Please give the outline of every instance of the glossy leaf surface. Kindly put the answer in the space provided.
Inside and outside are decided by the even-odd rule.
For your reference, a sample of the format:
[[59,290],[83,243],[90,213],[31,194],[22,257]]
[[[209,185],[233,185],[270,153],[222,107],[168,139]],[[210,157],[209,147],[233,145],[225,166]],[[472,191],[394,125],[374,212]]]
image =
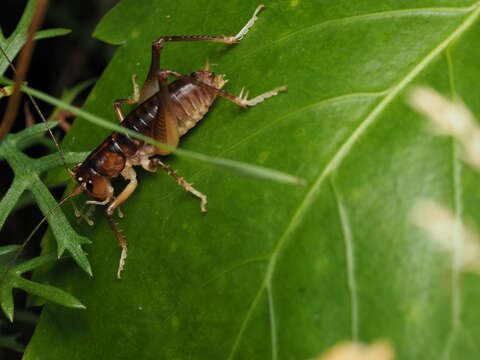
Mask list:
[[[171,157],[168,163],[209,197],[209,213],[201,215],[197,200],[188,195],[163,173],[150,174],[139,171],[140,187],[123,207],[126,217],[120,223],[129,242],[129,255],[123,281],[114,280],[119,250],[100,212],[94,227],[80,230],[94,242],[88,249],[95,279],[90,279],[73,266],[63,265],[50,273],[53,284],[64,287],[88,307],[81,313],[48,304],[43,310],[41,322],[25,358],[208,359],[311,359],[340,340],[351,339],[367,342],[383,337],[393,344],[399,359],[479,358],[480,314],[476,302],[480,289],[479,276],[462,272],[455,261],[458,242],[453,255],[442,251],[408,220],[416,199],[429,197],[450,208],[458,222],[479,223],[478,175],[460,160],[457,147],[452,139],[436,137],[426,130],[425,120],[405,104],[406,90],[415,83],[428,84],[446,95],[457,94],[480,117],[478,82],[480,75],[480,3],[465,0],[347,1],[330,2],[293,0],[268,2],[256,25],[238,46],[215,44],[166,44],[161,66],[186,73],[199,69],[208,57],[217,73],[225,73],[230,80],[226,89],[236,94],[245,85],[255,94],[287,83],[290,91],[245,112],[220,98],[202,123],[180,141],[183,148],[282,170],[308,180],[303,188],[246,179]],[[143,78],[148,66],[151,41],[160,35],[236,34],[258,4],[252,1],[122,1],[100,23],[95,36],[121,46],[90,97],[85,109],[115,122],[111,101],[131,94],[130,75],[136,73]],[[77,121],[69,140],[69,150],[92,150],[108,133]]]

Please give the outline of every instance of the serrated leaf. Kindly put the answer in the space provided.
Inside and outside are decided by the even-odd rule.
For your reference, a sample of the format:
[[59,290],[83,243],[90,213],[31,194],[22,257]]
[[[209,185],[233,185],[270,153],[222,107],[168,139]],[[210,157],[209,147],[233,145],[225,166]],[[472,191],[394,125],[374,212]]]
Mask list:
[[80,245],[91,242],[85,237],[80,235],[74,231],[61,211],[56,201],[40,178],[40,174],[53,168],[72,161],[77,162],[83,159],[86,154],[76,154],[66,153],[61,157],[57,154],[43,157],[39,159],[31,159],[24,154],[16,147],[21,143],[45,128],[56,126],[55,122],[49,122],[45,124],[38,124],[15,134],[9,134],[0,145],[0,155],[7,160],[15,175],[14,180],[6,194],[0,201],[0,228],[14,207],[22,193],[27,189],[31,191],[35,200],[45,217],[42,221],[47,220],[56,238],[58,258],[67,250],[80,267],[90,275],[92,275],[90,265]]
[[59,28],[55,28],[53,29],[41,30],[35,34],[34,39],[37,40],[45,39],[62,36],[67,35],[71,33],[71,29]]
[[2,272],[2,284],[0,287],[0,305],[4,313],[8,320],[13,321],[14,306],[12,290],[13,286],[9,280],[4,278],[4,270],[3,266],[1,270]]
[[19,249],[21,247],[18,245],[8,245],[4,246],[1,246],[0,249],[0,259],[4,259],[2,258],[6,256],[4,255],[10,255]]
[[[21,289],[29,293],[40,297],[45,300],[67,307],[77,309],[85,309],[85,307],[78,299],[66,292],[58,288],[25,279],[21,275],[25,273],[44,266],[56,260],[55,254],[51,252],[29,260],[15,266],[10,262],[0,267],[0,305],[4,313],[9,320],[13,322],[14,310],[14,305],[12,292],[14,288]],[[6,246],[3,248],[9,248]]]
[[[76,233],[70,225],[46,186],[40,179],[40,174],[58,166],[83,160],[86,154],[70,153],[64,153],[61,158],[58,153],[34,159],[28,157],[18,149],[27,144],[31,138],[57,125],[54,121],[43,124],[38,124],[14,134],[8,134],[0,144],[0,156],[7,161],[14,173],[14,179],[7,192],[0,201],[0,229],[3,225],[5,220],[14,208],[22,193],[28,189],[45,216],[31,232],[33,235],[44,220],[48,221],[56,238],[57,246],[57,260],[67,250],[80,267],[91,276],[92,274],[90,265],[81,245],[89,243],[88,239]],[[25,281],[19,277],[21,273],[32,270],[51,260],[52,255],[43,256],[15,265],[17,259],[21,251],[31,237],[25,240],[22,246],[12,245],[0,247],[0,304],[8,319],[12,321],[14,309],[12,294],[12,288],[17,287],[38,294],[44,298],[71,307],[79,307],[75,298],[53,287]]]
[[[410,84],[425,83],[445,94],[460,96],[478,119],[480,115],[478,87],[480,51],[480,2],[458,0],[423,1],[345,1],[281,0],[271,1],[243,42],[231,47],[219,44],[167,44],[162,54],[162,67],[188,73],[202,67],[207,57],[217,73],[225,73],[230,81],[225,89],[236,94],[245,85],[255,94],[286,83],[290,92],[244,112],[220,98],[200,125],[180,141],[184,149],[279,169],[308,180],[306,187],[291,187],[247,180],[171,157],[165,161],[209,197],[209,213],[200,215],[197,202],[163,174],[146,174],[139,170],[139,187],[122,208],[127,217],[119,222],[130,245],[123,282],[114,280],[120,251],[104,219],[98,216],[94,227],[81,229],[94,242],[88,249],[96,277],[88,280],[77,271],[51,271],[51,281],[69,287],[89,308],[81,314],[47,306],[24,358],[103,358],[180,359],[313,359],[341,340],[369,342],[379,337],[393,344],[398,359],[477,359],[480,315],[476,301],[480,294],[479,275],[461,272],[458,265],[459,239],[454,238],[453,255],[440,249],[409,221],[409,212],[419,197],[431,198],[451,209],[458,224],[469,219],[480,228],[478,174],[462,163],[452,139],[436,137],[426,130],[425,119],[411,110],[403,101]],[[130,95],[130,74],[147,72],[151,41],[160,35],[235,34],[252,14],[257,2],[134,1],[122,0],[97,28],[96,34],[109,43],[123,43],[91,95],[85,109],[116,122],[110,102]],[[69,144],[77,150],[93,149],[108,133],[78,121],[69,135]],[[57,339],[57,347],[48,346],[51,338]]]
[[78,309],[85,309],[85,307],[80,301],[70,294],[60,289],[47,285],[35,282],[19,277],[14,280],[14,286],[34,295],[39,296],[47,300],[60,305],[71,308]]
[[[7,54],[9,59],[12,61],[18,53],[26,41],[28,29],[35,10],[36,0],[29,0],[26,5],[21,18],[15,29],[9,37],[5,39],[0,25],[0,45],[3,50]],[[66,35],[66,34],[70,33],[70,29],[58,28],[55,29],[48,29],[39,31],[34,35],[35,40],[39,40]],[[2,55],[0,58],[0,75],[3,75],[6,70],[9,66],[9,61]]]
[[23,353],[25,346],[20,342],[19,337],[18,335],[14,336],[6,336],[0,335],[0,348],[13,350],[14,351],[21,353]]

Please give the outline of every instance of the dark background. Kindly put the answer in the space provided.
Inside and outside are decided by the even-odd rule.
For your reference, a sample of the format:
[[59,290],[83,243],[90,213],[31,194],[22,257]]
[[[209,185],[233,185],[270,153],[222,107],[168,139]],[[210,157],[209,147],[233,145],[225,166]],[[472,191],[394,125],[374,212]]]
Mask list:
[[[99,77],[112,56],[114,48],[91,37],[96,25],[105,13],[116,4],[118,0],[51,1],[48,7],[42,28],[66,28],[73,31],[68,35],[56,38],[42,40],[36,43],[27,79],[29,86],[40,90],[59,98],[63,91],[74,86],[82,81]],[[40,308],[25,308],[25,295],[19,291],[15,295],[15,323],[11,325],[0,310],[0,360],[21,359],[21,347],[26,345],[33,332],[40,313]],[[42,217],[36,205],[28,205],[11,213],[0,232],[0,246],[15,243],[22,243]],[[0,10],[0,26],[6,38],[13,31],[24,10],[27,1],[17,0],[2,0]],[[5,194],[14,176],[6,163],[0,162],[0,198]],[[46,228],[42,228],[22,255],[27,258],[33,256],[39,251],[39,241]],[[20,111],[11,132],[17,132],[25,127],[25,114],[23,110],[27,98],[23,96]],[[27,150],[28,156],[37,157],[45,155],[50,150],[40,145]],[[91,89],[87,89],[76,98],[74,104],[80,107]],[[0,99],[0,116],[3,116],[8,98]],[[46,104],[38,103],[47,117],[53,108]],[[53,191],[57,196],[61,196],[63,189],[59,187]],[[11,343],[17,350],[10,349],[1,341]],[[33,111],[33,117],[36,122],[42,121]],[[5,75],[11,79],[13,74],[9,70]],[[61,137],[63,131],[56,130],[56,136]]]

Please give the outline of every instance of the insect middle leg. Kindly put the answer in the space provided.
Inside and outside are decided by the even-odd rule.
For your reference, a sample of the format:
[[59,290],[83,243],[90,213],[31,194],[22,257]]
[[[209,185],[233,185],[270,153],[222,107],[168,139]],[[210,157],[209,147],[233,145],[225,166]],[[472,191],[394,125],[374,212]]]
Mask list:
[[132,76],[132,90],[133,88],[132,94],[129,98],[123,99],[118,99],[114,101],[113,105],[120,122],[122,122],[124,118],[125,117],[121,108],[122,103],[123,104],[135,104],[139,103],[140,99],[140,93],[138,85],[136,81],[137,76],[134,73]]
[[206,203],[207,205],[207,196],[196,189],[188,182],[167,164],[163,162],[158,158],[151,158],[141,164],[143,168],[149,171],[155,172],[158,166],[161,168],[169,175],[183,188],[195,196],[200,199],[200,206],[201,212],[207,212]]

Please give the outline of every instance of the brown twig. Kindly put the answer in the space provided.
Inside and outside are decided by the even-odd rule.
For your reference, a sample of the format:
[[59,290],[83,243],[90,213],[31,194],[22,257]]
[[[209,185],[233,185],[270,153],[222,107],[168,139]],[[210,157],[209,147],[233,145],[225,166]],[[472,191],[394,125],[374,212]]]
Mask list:
[[25,102],[24,104],[25,122],[25,126],[28,127],[35,125],[36,123],[33,115],[28,102]]
[[7,104],[7,108],[2,120],[0,127],[0,140],[2,140],[10,130],[14,122],[17,115],[21,97],[20,88],[26,77],[34,47],[33,37],[42,24],[45,13],[48,6],[48,0],[38,0],[31,24],[28,31],[25,45],[20,54],[18,64],[18,69],[15,74],[15,83],[13,92]]
[[76,117],[76,114],[68,110],[62,109],[61,109],[54,118],[54,120],[58,121],[59,125],[66,134],[70,129],[71,125],[67,120],[68,118],[72,118]]

